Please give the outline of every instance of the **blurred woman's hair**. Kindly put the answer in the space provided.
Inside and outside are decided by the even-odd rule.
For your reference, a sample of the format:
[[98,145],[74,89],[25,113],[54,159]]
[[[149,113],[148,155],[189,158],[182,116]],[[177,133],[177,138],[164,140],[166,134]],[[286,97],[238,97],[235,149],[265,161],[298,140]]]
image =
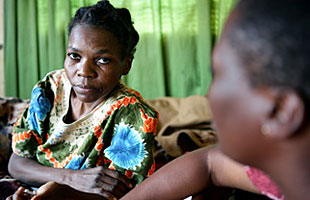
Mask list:
[[242,0],[236,9],[236,19],[226,35],[232,48],[237,54],[241,61],[246,73],[248,73],[249,80],[254,87],[265,85],[296,91],[305,101],[309,104],[310,96],[310,6],[310,2],[307,0]]

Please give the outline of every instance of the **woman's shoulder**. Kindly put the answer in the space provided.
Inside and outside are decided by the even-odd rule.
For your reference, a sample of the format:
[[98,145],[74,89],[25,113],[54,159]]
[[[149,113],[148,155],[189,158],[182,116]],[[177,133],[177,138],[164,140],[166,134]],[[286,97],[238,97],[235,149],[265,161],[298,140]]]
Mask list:
[[137,91],[123,84],[122,83],[121,95],[119,95],[118,100],[119,103],[124,107],[133,109],[138,111],[144,113],[153,118],[158,118],[158,113],[156,109],[147,103],[146,103],[141,94]]
[[65,70],[63,69],[58,69],[47,73],[42,80],[43,81],[58,82],[64,79],[66,79],[66,77]]
[[38,86],[42,88],[49,89],[55,93],[57,93],[57,91],[65,91],[70,90],[70,85],[69,80],[68,80],[64,69],[59,69],[50,72],[46,74],[42,80],[37,83],[37,87]]
[[42,93],[43,94],[48,96],[52,95],[53,97],[55,91],[55,87],[56,89],[60,83],[61,79],[64,79],[64,74],[65,76],[64,70],[56,70],[46,74],[45,76],[34,85],[31,96],[37,96]]
[[58,86],[59,85],[63,82],[66,82],[67,80],[66,75],[64,69],[60,69],[56,70],[49,72],[37,83],[35,87],[38,86],[43,86],[47,84],[56,85]]

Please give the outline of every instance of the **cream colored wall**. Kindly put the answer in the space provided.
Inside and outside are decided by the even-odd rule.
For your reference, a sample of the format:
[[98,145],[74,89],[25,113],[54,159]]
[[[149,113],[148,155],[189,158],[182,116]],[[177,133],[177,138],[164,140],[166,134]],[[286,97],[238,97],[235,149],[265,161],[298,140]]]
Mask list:
[[4,34],[4,26],[3,22],[4,16],[4,0],[0,0],[0,47],[1,45],[0,52],[0,96],[4,96],[4,59],[3,52]]

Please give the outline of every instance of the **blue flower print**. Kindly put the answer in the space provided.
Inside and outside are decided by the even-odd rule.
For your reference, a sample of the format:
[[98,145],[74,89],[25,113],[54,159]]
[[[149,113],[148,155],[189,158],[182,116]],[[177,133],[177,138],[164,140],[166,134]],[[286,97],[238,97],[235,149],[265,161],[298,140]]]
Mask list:
[[65,169],[73,169],[77,170],[80,169],[85,158],[81,156],[75,156],[65,167]]
[[31,100],[29,108],[29,125],[31,130],[35,130],[39,133],[41,133],[38,124],[37,119],[39,119],[41,121],[43,121],[50,110],[51,108],[51,104],[49,99],[45,97],[44,92],[41,88],[37,87],[32,92],[31,96]]
[[146,153],[142,138],[141,137],[137,131],[127,125],[123,123],[118,124],[116,127],[115,133],[110,146],[103,152],[105,152],[105,156],[117,165],[125,169],[129,169],[129,168],[133,169],[141,163],[144,158]]

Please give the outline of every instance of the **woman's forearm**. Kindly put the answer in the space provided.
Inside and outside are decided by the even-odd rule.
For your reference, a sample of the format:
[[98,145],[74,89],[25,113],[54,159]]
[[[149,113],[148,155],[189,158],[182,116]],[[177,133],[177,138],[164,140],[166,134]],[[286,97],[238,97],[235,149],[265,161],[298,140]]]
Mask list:
[[47,167],[40,164],[36,161],[31,159],[21,157],[13,153],[10,159],[8,168],[11,175],[12,176],[17,179],[27,184],[37,187],[49,181],[53,181],[61,183],[65,183],[66,181],[65,179],[72,170],[52,168],[53,167]]
[[124,200],[135,199],[139,200],[140,199],[170,199],[168,200],[177,199],[181,199],[200,192],[212,185],[216,186],[225,187],[237,188],[252,192],[259,193],[248,177],[245,170],[244,165],[241,164],[229,158],[218,150],[215,146],[211,148],[203,148],[180,157],[164,166],[122,198]]
[[201,191],[205,188],[212,184],[211,182],[207,159],[210,154],[208,153],[209,149],[200,149],[200,150],[187,154],[172,161],[164,166],[143,182],[138,186],[128,193],[122,198],[123,200],[132,199],[149,199],[147,200],[156,199],[181,199]]

